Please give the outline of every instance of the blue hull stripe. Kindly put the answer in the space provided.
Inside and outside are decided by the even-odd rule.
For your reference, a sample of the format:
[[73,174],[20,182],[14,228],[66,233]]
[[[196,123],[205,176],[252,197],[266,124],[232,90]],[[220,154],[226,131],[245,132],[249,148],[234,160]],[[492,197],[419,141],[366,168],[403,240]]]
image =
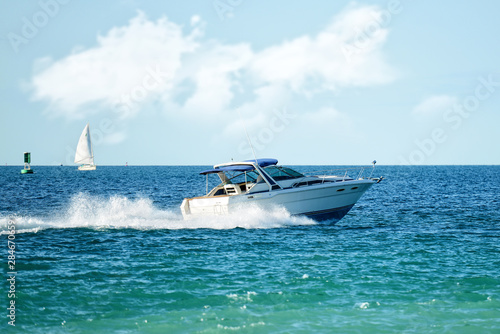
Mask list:
[[348,205],[350,206],[346,206],[338,208],[318,211],[309,212],[301,214],[319,222],[325,221],[329,221],[332,223],[334,223],[338,221],[344,217],[354,205]]

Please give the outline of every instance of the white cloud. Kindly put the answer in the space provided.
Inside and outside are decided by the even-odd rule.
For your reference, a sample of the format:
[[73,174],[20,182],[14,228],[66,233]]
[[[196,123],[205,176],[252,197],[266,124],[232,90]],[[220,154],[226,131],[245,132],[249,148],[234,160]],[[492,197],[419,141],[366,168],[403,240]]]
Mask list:
[[348,44],[359,45],[355,43],[361,26],[373,20],[380,12],[374,7],[361,7],[359,8],[350,8],[334,18],[331,24],[315,36],[303,36],[266,49],[256,55],[252,64],[252,70],[257,77],[266,82],[277,82],[289,85],[293,91],[305,93],[326,90],[335,90],[341,87],[362,86],[385,83],[394,79],[394,71],[384,62],[379,50],[385,41],[387,34],[387,29],[380,28],[376,33],[366,35],[363,45],[363,52],[347,60],[343,48]]
[[168,84],[181,66],[181,57],[183,53],[192,52],[197,46],[195,39],[197,30],[193,30],[192,35],[185,36],[180,27],[164,18],[160,19],[156,22],[149,21],[142,12],[130,21],[128,26],[111,29],[105,36],[98,36],[96,47],[74,53],[60,60],[53,62],[44,69],[35,74],[32,80],[32,84],[34,89],[33,98],[37,100],[47,100],[51,103],[50,112],[61,114],[70,118],[80,118],[86,115],[81,113],[89,103],[102,103],[108,108],[113,107],[122,100],[124,95],[130,95],[139,86],[143,85],[149,71],[160,68],[164,80],[164,84],[151,89],[152,93],[162,93],[169,90]]
[[200,23],[201,21],[201,17],[199,15],[195,15],[191,17],[191,21],[190,22],[192,26],[194,26]]
[[[233,134],[240,117],[234,114],[237,107],[245,118],[252,117],[255,121],[248,121],[250,128],[266,125],[274,110],[292,104],[295,99],[311,98],[320,92],[331,91],[339,92],[343,88],[382,84],[395,79],[394,70],[385,62],[381,51],[389,31],[382,27],[363,38],[362,52],[358,52],[352,57],[346,60],[345,45],[355,45],[359,49],[359,31],[381,14],[379,7],[367,6],[350,6],[338,15],[324,29],[315,34],[301,36],[255,52],[250,44],[229,44],[203,38],[204,23],[197,14],[190,19],[191,31],[185,32],[182,27],[164,17],[153,23],[141,12],[125,26],[113,28],[103,36],[98,36],[96,46],[76,51],[61,60],[41,60],[32,79],[33,99],[49,101],[49,113],[73,119],[85,117],[91,113],[103,110],[118,109],[122,118],[129,118],[147,106],[150,100],[159,101],[162,109],[166,114],[198,119],[202,116],[218,116],[217,122],[225,127],[222,132],[224,136]],[[332,110],[319,108],[322,116],[332,119],[338,116]],[[110,141],[118,142],[125,137],[121,136]],[[163,80],[156,80],[153,71]]]
[[186,61],[186,66],[176,79],[176,81],[187,78],[191,80],[195,83],[196,89],[181,108],[186,112],[199,114],[214,115],[224,110],[228,107],[234,96],[233,89],[238,86],[238,72],[245,67],[253,56],[249,46],[245,44],[229,45],[211,44]]
[[260,87],[254,89],[254,98],[250,101],[243,104],[234,111],[232,111],[232,117],[226,119],[226,124],[223,124],[224,128],[222,134],[230,138],[240,137],[246,140],[246,138],[241,135],[244,130],[243,123],[249,133],[256,133],[262,128],[268,126],[271,119],[275,117],[275,114],[284,108],[287,110],[286,105],[290,98],[290,92],[282,86],[278,85],[269,85]]
[[446,110],[451,107],[458,102],[457,97],[446,95],[439,95],[435,96],[432,96],[425,99],[415,107],[413,108],[412,113],[416,118],[423,119],[433,118],[438,116],[441,117]]

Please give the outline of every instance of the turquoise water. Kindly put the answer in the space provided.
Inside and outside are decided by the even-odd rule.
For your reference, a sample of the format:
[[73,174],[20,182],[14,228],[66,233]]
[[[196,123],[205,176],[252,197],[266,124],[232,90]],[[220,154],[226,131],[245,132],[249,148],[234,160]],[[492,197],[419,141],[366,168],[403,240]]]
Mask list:
[[[347,216],[334,226],[320,225],[306,218],[292,217],[279,208],[269,213],[253,208],[225,217],[183,221],[178,208],[183,197],[203,194],[205,178],[195,173],[207,166],[195,167],[100,167],[94,172],[77,172],[74,167],[35,167],[34,175],[21,175],[18,167],[0,167],[0,245],[3,255],[2,278],[8,279],[8,226],[15,225],[15,304],[15,327],[8,325],[9,285],[5,282],[0,300],[4,314],[0,327],[2,332],[51,333],[233,333],[500,333],[500,166],[377,167],[376,176],[383,175],[387,178],[369,190]],[[301,172],[325,167],[299,166]]]

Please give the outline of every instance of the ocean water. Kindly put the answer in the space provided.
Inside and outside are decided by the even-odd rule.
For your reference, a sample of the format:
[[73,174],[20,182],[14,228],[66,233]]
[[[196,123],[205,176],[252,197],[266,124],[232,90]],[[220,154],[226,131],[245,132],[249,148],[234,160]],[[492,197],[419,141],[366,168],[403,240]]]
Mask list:
[[[377,166],[374,176],[384,175],[384,181],[373,186],[341,221],[334,225],[321,225],[302,217],[292,217],[282,208],[267,212],[252,207],[228,216],[183,221],[179,208],[182,198],[205,193],[205,179],[196,173],[208,166],[123,167],[99,166],[94,172],[78,172],[75,167],[35,167],[34,175],[20,175],[20,167],[0,167],[0,246],[2,250],[1,333],[8,333],[412,333],[500,333],[500,166]],[[8,324],[12,311],[7,309],[13,299],[15,303],[15,327]],[[315,166],[298,166],[300,171],[326,168]],[[9,269],[8,256],[15,256],[15,266]],[[9,253],[9,237],[14,243],[14,252]],[[13,288],[16,298],[8,297]]]

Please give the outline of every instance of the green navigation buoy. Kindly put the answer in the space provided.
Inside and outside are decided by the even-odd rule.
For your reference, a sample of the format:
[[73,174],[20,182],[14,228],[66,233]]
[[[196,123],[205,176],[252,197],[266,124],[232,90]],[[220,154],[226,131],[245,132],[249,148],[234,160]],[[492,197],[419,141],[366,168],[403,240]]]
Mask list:
[[24,169],[21,170],[21,174],[32,174],[33,172],[33,171],[30,166],[31,160],[31,153],[29,152],[24,152]]

